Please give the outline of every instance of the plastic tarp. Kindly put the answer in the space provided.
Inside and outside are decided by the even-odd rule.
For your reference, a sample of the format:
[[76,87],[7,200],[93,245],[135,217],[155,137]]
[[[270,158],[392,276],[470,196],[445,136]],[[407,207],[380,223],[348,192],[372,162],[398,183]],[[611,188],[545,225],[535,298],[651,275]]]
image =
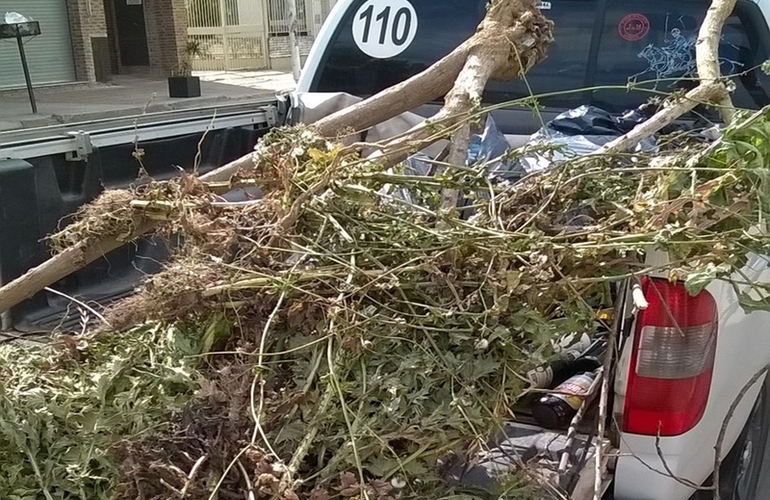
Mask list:
[[[528,173],[543,172],[550,168],[552,164],[576,156],[590,154],[615,139],[625,134],[638,124],[646,120],[648,116],[641,110],[633,110],[620,117],[614,117],[602,109],[592,106],[582,106],[561,114],[532,136],[529,143],[531,147],[548,146],[549,153],[535,153],[525,156],[519,160],[522,169]],[[657,143],[653,137],[642,141],[637,147],[636,151],[650,151],[655,149]]]

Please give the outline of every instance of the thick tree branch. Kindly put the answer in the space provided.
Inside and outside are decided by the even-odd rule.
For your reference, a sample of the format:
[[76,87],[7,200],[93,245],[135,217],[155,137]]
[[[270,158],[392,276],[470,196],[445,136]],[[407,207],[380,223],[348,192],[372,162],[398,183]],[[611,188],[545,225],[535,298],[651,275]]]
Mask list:
[[701,84],[687,93],[682,97],[669,102],[664,108],[648,120],[642,123],[626,134],[608,143],[593,153],[594,155],[615,154],[632,150],[643,140],[653,135],[699,105],[706,103],[718,102],[728,92],[720,82],[710,82]]
[[[716,83],[721,80],[719,50],[719,45],[724,24],[734,10],[737,0],[715,0],[709,8],[699,32],[699,36],[696,45],[696,59],[699,77],[702,83]],[[726,124],[731,124],[734,119],[735,110],[730,95],[727,93],[717,102],[721,116]]]
[[[38,266],[30,270],[22,276],[0,288],[0,311],[5,311],[17,304],[31,297],[38,292],[69,275],[110,252],[127,244],[127,240],[110,237],[93,244],[81,242],[65,250]],[[137,228],[135,234],[140,235],[151,230],[155,224],[149,221]]]

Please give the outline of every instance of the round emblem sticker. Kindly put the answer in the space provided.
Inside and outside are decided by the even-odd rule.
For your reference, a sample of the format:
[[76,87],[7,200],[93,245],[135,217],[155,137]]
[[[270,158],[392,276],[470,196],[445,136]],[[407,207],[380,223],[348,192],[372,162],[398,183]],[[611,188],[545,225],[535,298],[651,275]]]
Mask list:
[[648,18],[642,14],[629,14],[620,21],[619,28],[620,37],[628,41],[638,41],[646,37],[650,31],[650,23]]
[[414,8],[408,0],[367,0],[360,8],[353,19],[352,32],[354,40],[360,50],[371,57],[383,59],[395,57],[407,49],[415,39],[418,26],[418,19]]

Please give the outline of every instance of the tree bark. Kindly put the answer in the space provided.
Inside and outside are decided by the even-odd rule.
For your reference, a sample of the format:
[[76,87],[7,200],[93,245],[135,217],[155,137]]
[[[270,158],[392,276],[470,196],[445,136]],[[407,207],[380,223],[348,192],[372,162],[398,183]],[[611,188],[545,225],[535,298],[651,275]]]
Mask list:
[[[28,271],[22,276],[0,288],[0,311],[3,312],[23,301],[30,298],[38,292],[75,272],[108,253],[128,243],[124,240],[110,237],[91,245],[81,242],[65,250],[38,266]],[[151,230],[155,224],[148,221],[137,229],[137,236]]]
[[[696,59],[699,77],[702,84],[716,83],[721,80],[719,53],[719,45],[724,24],[734,10],[737,0],[717,0],[712,2],[699,32],[699,36],[696,45]],[[725,123],[729,125],[734,121],[735,109],[728,92],[718,101],[719,111]]]

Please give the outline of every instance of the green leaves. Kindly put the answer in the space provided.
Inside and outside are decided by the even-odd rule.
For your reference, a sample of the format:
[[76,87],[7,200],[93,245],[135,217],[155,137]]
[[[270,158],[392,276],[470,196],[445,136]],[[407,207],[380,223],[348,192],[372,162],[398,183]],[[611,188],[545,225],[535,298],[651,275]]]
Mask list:
[[110,449],[118,441],[158,427],[172,410],[180,407],[197,387],[195,364],[188,356],[199,348],[194,333],[158,325],[146,325],[121,334],[103,334],[81,341],[83,361],[72,359],[59,343],[44,347],[10,345],[0,346],[0,371],[3,375],[5,389],[0,397],[0,497],[22,500],[39,500],[42,490],[50,500],[110,500],[116,479],[117,469]]
[[211,318],[202,338],[200,351],[203,355],[211,352],[213,347],[218,343],[225,341],[229,338],[232,332],[232,327],[231,323],[225,315],[220,313],[215,315]]
[[[685,276],[688,292],[697,294],[712,282],[740,270],[749,254],[766,252],[770,238],[756,229],[770,213],[770,122],[762,115],[751,123],[728,130],[723,140],[693,168],[686,162],[709,146],[681,136],[662,138],[658,155],[575,158],[512,185],[489,181],[485,165],[441,166],[437,177],[409,176],[402,167],[384,173],[378,164],[357,159],[352,149],[340,149],[305,127],[274,129],[256,149],[254,170],[240,173],[236,182],[261,187],[269,196],[247,207],[219,207],[214,191],[187,178],[186,184],[155,183],[151,189],[105,198],[111,217],[96,209],[85,212],[101,219],[82,234],[127,227],[126,197],[163,205],[174,230],[182,233],[182,249],[165,271],[150,278],[138,298],[144,307],[135,316],[175,318],[177,326],[145,325],[120,334],[76,341],[75,355],[62,349],[0,348],[0,376],[9,382],[0,394],[0,498],[39,499],[43,490],[55,500],[108,500],[115,483],[114,446],[142,435],[152,448],[156,440],[185,440],[188,426],[165,426],[173,412],[186,405],[197,388],[219,403],[201,412],[219,441],[221,422],[235,428],[222,456],[207,460],[214,478],[252,435],[255,417],[281,459],[295,459],[308,488],[319,487],[318,500],[334,495],[358,495],[368,480],[381,482],[396,474],[407,482],[403,499],[442,496],[436,464],[440,458],[485,440],[510,413],[509,405],[525,387],[520,374],[553,353],[555,340],[566,334],[592,332],[598,327],[597,310],[612,309],[614,285],[624,280],[667,270],[672,279]],[[467,217],[437,211],[442,187],[468,193]],[[747,311],[768,307],[766,296],[741,287],[736,292]],[[528,498],[527,484],[514,474],[501,492],[501,498]],[[668,254],[674,263],[645,264],[645,256],[654,248]],[[203,369],[193,361],[219,350],[239,352],[231,357],[217,356]],[[152,459],[187,472],[190,466],[167,454]],[[477,492],[458,492],[455,498],[477,498]],[[247,470],[261,469],[240,455]],[[200,453],[199,435],[188,438]]]
[[714,263],[709,262],[705,268],[689,274],[685,280],[685,286],[689,294],[694,296],[699,293],[715,280],[719,278],[730,274],[732,267],[728,264],[715,265]]

